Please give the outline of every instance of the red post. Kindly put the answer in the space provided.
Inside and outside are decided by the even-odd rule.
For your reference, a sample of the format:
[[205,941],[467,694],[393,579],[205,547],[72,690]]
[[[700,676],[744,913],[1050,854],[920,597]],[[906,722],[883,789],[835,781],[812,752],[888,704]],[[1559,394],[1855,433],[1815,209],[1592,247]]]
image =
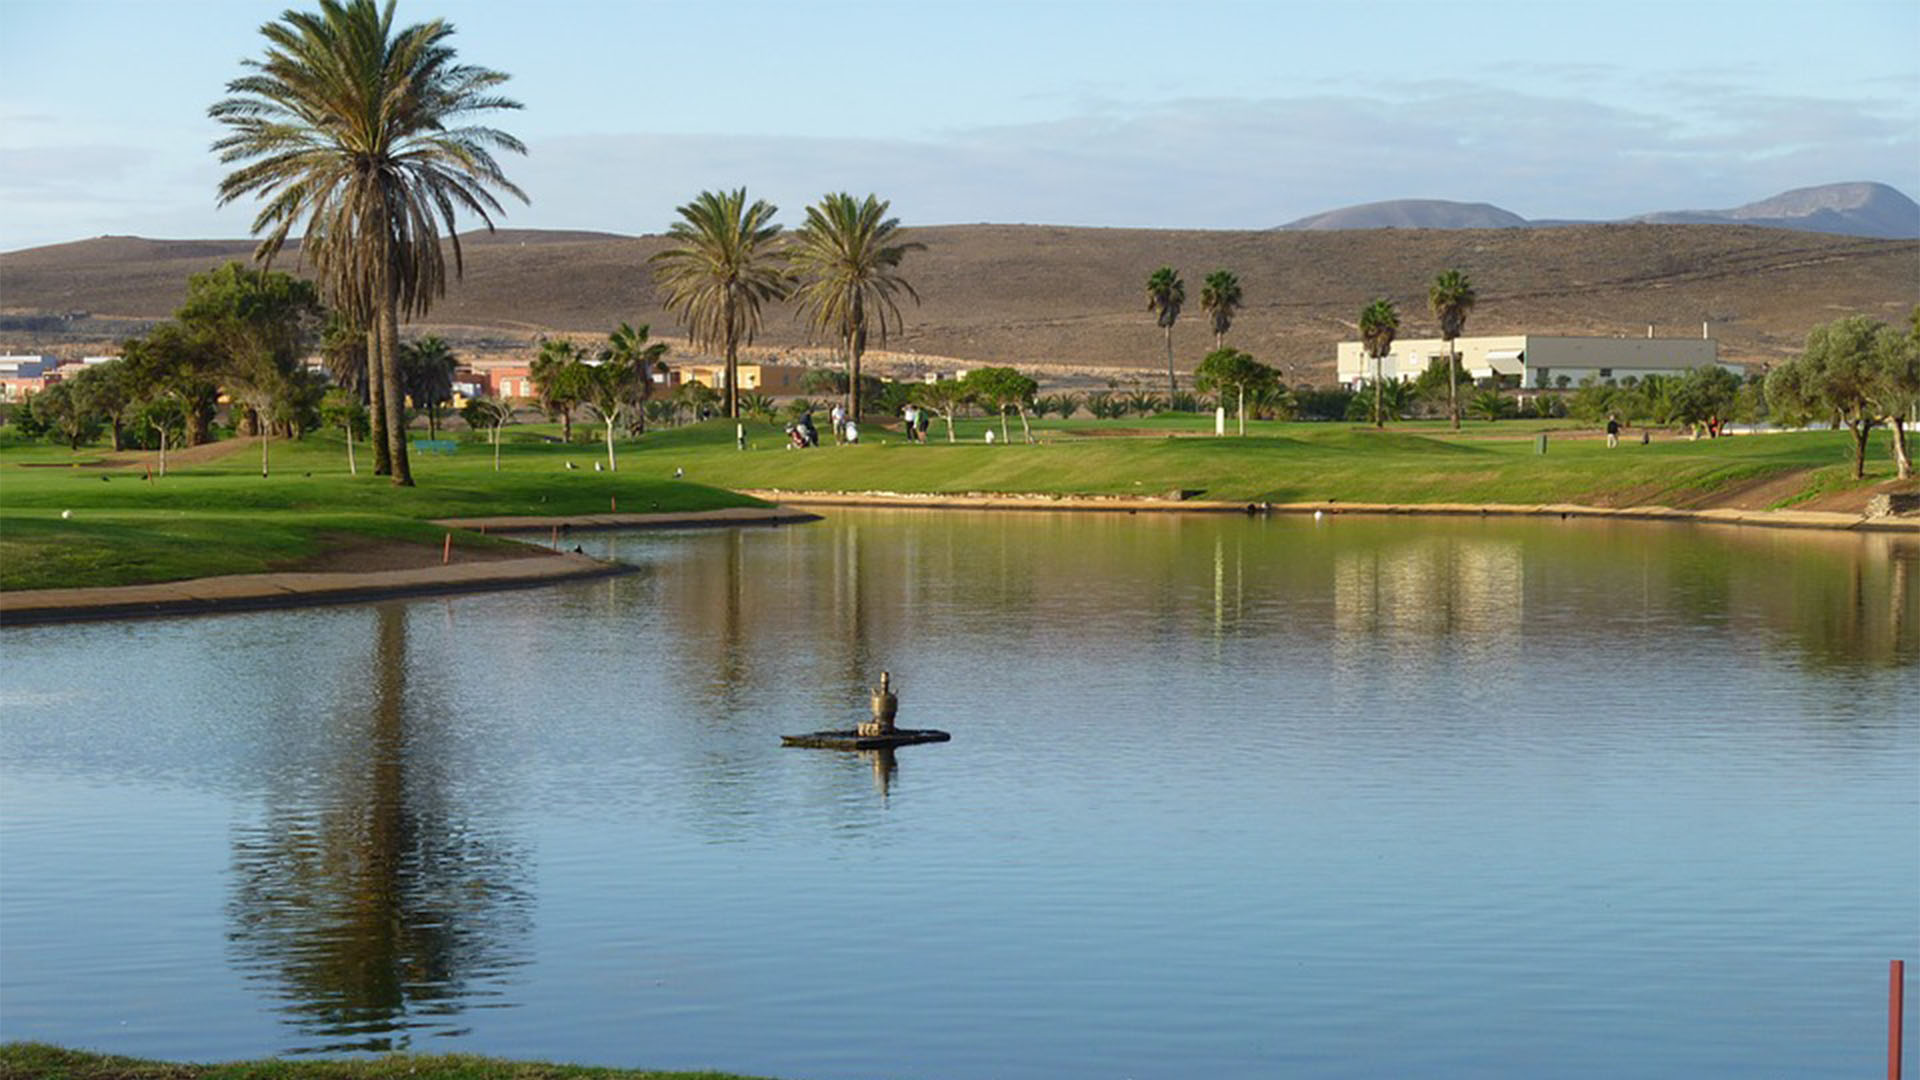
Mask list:
[[443,565],[450,563],[451,539],[451,532],[445,534],[443,546]]
[[1890,962],[1888,1070],[1889,1080],[1901,1080],[1902,1060],[1904,961],[1896,959]]

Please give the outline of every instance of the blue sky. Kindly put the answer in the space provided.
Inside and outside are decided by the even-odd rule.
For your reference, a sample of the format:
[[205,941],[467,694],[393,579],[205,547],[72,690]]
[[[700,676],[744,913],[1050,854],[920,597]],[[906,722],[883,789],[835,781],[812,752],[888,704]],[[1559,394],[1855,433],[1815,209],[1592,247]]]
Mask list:
[[[783,207],[783,220],[829,189],[879,193],[909,225],[984,221],[1144,227],[1263,228],[1334,207],[1397,197],[1489,201],[1527,217],[1613,218],[1652,210],[1729,207],[1802,185],[1876,179],[1920,197],[1920,2],[1899,0],[1451,3],[967,2],[401,0],[401,21],[449,18],[462,59],[511,73],[508,92],[526,107],[501,121],[531,148],[507,168],[533,202],[512,206],[502,225],[654,233],[699,189],[740,186]],[[0,0],[0,52],[9,58],[0,96],[0,251],[113,233],[163,237],[246,236],[251,208],[214,208],[216,127],[204,112],[261,46],[257,28],[290,5],[284,0]]]

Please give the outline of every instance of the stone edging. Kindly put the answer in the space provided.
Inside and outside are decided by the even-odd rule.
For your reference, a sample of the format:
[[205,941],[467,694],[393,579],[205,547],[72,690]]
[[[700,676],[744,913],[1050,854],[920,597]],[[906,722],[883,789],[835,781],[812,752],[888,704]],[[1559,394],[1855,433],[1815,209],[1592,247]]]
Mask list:
[[866,507],[1110,512],[1338,514],[1595,518],[1703,522],[1763,527],[1920,533],[1920,519],[1895,517],[1869,518],[1860,515],[1820,511],[1711,509],[1689,510],[1657,506],[1605,508],[1571,504],[1493,504],[1447,503],[1411,504],[1341,502],[1253,503],[1116,496],[1066,496],[981,493],[954,494],[882,492],[804,492],[773,490],[748,490],[741,493],[794,505]]

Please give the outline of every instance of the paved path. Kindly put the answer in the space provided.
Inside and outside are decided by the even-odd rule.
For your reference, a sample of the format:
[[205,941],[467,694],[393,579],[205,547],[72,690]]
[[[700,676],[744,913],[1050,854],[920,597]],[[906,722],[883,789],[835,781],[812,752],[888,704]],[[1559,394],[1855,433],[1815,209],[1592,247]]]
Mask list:
[[1215,513],[1249,513],[1576,517],[1706,522],[1780,528],[1886,531],[1920,534],[1920,519],[1909,517],[1866,518],[1857,514],[1815,511],[1714,509],[1688,510],[1656,506],[1602,508],[1571,504],[1528,505],[1456,503],[1397,504],[1331,501],[1292,503],[1251,503],[1169,498],[871,492],[804,492],[750,489],[741,493],[789,505],[810,506],[917,507],[948,509],[1010,509],[1056,511]]

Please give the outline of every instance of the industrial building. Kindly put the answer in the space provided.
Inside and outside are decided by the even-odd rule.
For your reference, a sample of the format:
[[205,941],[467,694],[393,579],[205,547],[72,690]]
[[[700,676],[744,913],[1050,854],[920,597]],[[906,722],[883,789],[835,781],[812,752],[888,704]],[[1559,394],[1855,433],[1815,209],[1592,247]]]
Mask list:
[[[1741,366],[1719,362],[1716,341],[1705,334],[1697,338],[1647,338],[1520,335],[1457,338],[1452,344],[1468,377],[1475,379],[1497,379],[1503,385],[1527,389],[1575,388],[1588,378],[1604,381],[1651,375],[1671,375],[1714,363],[1740,374]],[[1355,388],[1374,378],[1413,380],[1426,370],[1431,362],[1447,356],[1447,344],[1442,338],[1395,340],[1388,354],[1376,361],[1358,341],[1340,342],[1337,351],[1337,373],[1341,384]]]

